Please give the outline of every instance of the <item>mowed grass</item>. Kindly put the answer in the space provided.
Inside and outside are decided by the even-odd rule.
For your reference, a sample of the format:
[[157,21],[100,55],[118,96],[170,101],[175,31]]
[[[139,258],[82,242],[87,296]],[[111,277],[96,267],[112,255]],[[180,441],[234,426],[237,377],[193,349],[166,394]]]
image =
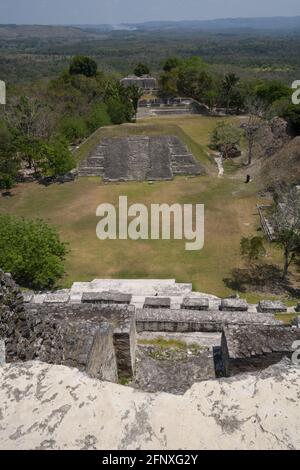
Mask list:
[[217,118],[197,116],[171,117],[151,118],[141,121],[139,121],[135,124],[126,124],[118,126],[110,126],[98,130],[89,137],[79,148],[74,154],[78,162],[84,159],[89,153],[99,142],[103,138],[119,137],[129,135],[176,135],[185,142],[199,162],[206,166],[208,173],[213,172],[215,168],[213,161],[209,156],[210,151],[208,147],[211,133],[217,123],[225,119],[232,121],[235,118]]
[[[62,239],[70,244],[70,252],[66,261],[66,275],[62,284],[69,287],[73,281],[87,281],[96,278],[173,278],[180,282],[192,283],[195,289],[220,296],[228,295],[232,292],[225,286],[223,279],[229,276],[232,269],[241,265],[240,252],[240,237],[255,234],[259,225],[256,209],[257,199],[254,185],[245,185],[243,177],[233,176],[218,178],[216,167],[208,155],[209,134],[217,121],[213,119],[197,117],[174,118],[149,120],[145,123],[117,127],[98,131],[102,135],[121,135],[153,132],[163,134],[174,133],[184,138],[207,169],[207,175],[193,178],[179,177],[169,182],[158,182],[151,184],[144,182],[105,184],[98,178],[81,178],[72,183],[44,187],[36,183],[21,184],[14,188],[12,197],[0,198],[0,210],[31,218],[40,218],[57,227]],[[204,249],[200,251],[185,251],[185,241],[145,240],[141,241],[123,240],[112,240],[100,241],[96,236],[96,227],[99,220],[96,216],[96,209],[100,203],[110,203],[118,206],[119,195],[127,195],[129,204],[142,203],[149,207],[155,203],[194,203],[205,204],[205,242]],[[99,136],[94,140],[97,133],[92,138],[94,146],[99,140]],[[91,142],[86,141],[85,146],[85,154]]]

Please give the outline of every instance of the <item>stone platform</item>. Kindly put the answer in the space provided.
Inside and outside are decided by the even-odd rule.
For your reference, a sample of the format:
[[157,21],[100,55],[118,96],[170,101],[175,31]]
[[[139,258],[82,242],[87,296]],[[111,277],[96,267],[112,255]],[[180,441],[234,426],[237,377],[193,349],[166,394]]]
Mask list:
[[177,175],[199,175],[205,171],[196,160],[187,147],[180,139],[174,136],[132,136],[130,137],[124,137],[108,139],[104,139],[79,166],[79,176],[102,176],[104,181],[116,182],[119,181],[148,181],[171,180]]

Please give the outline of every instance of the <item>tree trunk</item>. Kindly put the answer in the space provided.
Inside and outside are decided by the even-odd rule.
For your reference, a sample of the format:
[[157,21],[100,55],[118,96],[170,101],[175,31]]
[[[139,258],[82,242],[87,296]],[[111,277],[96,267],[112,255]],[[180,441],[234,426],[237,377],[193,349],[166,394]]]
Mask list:
[[253,138],[249,139],[248,150],[248,157],[247,166],[250,166],[252,162],[253,146],[253,139],[251,139]]
[[289,250],[285,249],[284,254],[284,264],[283,275],[283,279],[286,279],[288,274],[289,267],[291,264],[294,258],[294,254],[291,255],[291,258]]

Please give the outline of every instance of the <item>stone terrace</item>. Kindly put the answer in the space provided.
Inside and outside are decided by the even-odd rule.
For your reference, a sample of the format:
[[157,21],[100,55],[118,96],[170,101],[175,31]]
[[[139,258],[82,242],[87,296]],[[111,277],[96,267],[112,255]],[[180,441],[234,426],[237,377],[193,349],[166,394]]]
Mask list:
[[79,176],[102,176],[104,180],[113,182],[120,181],[141,181],[172,180],[175,175],[198,175],[204,172],[200,165],[182,141],[175,136],[133,136],[117,138],[104,139],[79,166]]
[[225,326],[223,330],[221,345],[225,375],[229,376],[244,372],[248,372],[257,369],[263,369],[268,367],[273,364],[278,363],[284,357],[290,358],[295,350],[293,346],[296,341],[300,341],[300,330],[297,328],[292,328],[279,325],[240,325],[235,325],[231,324]]
[[153,332],[222,332],[223,327],[229,324],[248,325],[281,325],[281,322],[276,320],[273,314],[263,314],[244,312],[218,311],[209,311],[181,310],[177,310],[149,308],[136,310],[136,323],[138,332],[142,332],[146,331]]

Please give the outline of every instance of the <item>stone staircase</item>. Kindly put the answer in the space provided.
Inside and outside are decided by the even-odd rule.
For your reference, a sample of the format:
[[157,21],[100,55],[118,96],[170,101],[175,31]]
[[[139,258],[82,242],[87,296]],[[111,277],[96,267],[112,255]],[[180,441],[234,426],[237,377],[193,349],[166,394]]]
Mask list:
[[95,149],[89,156],[86,160],[85,160],[79,165],[78,174],[80,176],[103,176],[105,171],[105,145],[99,144]]
[[105,139],[95,148],[85,160],[80,163],[78,171],[78,176],[98,176],[103,177],[104,181],[116,182],[119,181],[151,181],[172,180],[175,175],[198,175],[202,173],[202,168],[190,152],[185,144],[176,136],[129,136],[119,138]]
[[201,168],[199,164],[194,157],[189,151],[186,145],[178,139],[170,137],[169,144],[170,151],[171,165],[172,171],[174,175],[197,175],[201,174]]

